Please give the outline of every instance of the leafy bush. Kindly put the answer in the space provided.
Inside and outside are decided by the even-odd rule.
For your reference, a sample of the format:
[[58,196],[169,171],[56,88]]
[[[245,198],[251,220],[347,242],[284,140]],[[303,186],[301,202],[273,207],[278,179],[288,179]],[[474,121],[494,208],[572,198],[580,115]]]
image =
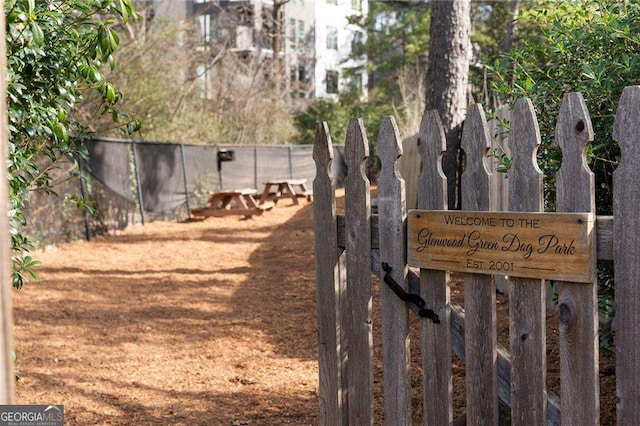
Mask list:
[[[553,146],[554,128],[563,95],[568,92],[582,92],[591,116],[595,136],[595,140],[588,153],[589,162],[596,176],[598,214],[612,214],[612,173],[620,157],[619,147],[611,138],[617,103],[624,87],[638,82],[640,74],[640,39],[636,36],[640,30],[640,5],[636,2],[611,2],[604,0],[590,0],[578,2],[558,2],[542,1],[522,15],[519,24],[535,28],[531,33],[538,35],[521,41],[521,45],[506,55],[492,62],[489,68],[489,85],[493,93],[507,103],[521,97],[530,97],[536,109],[542,138],[542,146],[539,152],[539,160],[548,179],[552,179],[560,165],[560,151]],[[548,185],[550,190],[547,197],[547,203],[553,207],[555,196],[552,185]]]
[[[50,173],[56,166],[58,159],[65,156],[77,161],[86,154],[81,141],[86,134],[91,120],[107,113],[116,121],[121,115],[116,107],[121,95],[111,83],[105,79],[102,68],[107,65],[114,68],[113,54],[119,45],[119,38],[113,27],[133,17],[135,12],[131,0],[6,0],[5,5],[7,28],[7,56],[9,140],[8,158],[11,244],[15,254],[13,261],[13,286],[20,289],[28,277],[38,279],[34,268],[39,263],[27,254],[32,245],[22,231],[27,221],[22,211],[31,191],[38,190],[53,193],[53,180]],[[102,99],[98,109],[92,117],[79,117],[76,108],[87,90],[96,90]],[[139,124],[134,120],[129,120],[124,128],[134,132]],[[87,199],[75,196],[74,201],[80,207],[87,207]]]
[[[594,133],[594,142],[588,150],[588,160],[596,180],[596,202],[598,214],[612,214],[612,174],[621,157],[619,147],[612,138],[617,103],[625,86],[636,84],[640,81],[640,37],[640,4],[636,2],[590,0],[577,2],[541,1],[521,16],[519,25],[527,26],[530,34],[538,34],[521,41],[521,45],[503,57],[493,61],[489,67],[489,83],[492,93],[508,103],[520,97],[530,97],[537,111],[542,140],[538,161],[545,174],[546,186],[546,202],[549,207],[555,205],[554,177],[561,163],[561,153],[553,143],[555,124],[564,92],[582,92],[591,117]],[[614,292],[613,271],[610,265],[600,262],[598,274],[599,306],[606,319],[601,328],[601,347],[607,352],[612,342],[611,319],[613,315],[612,301]]]

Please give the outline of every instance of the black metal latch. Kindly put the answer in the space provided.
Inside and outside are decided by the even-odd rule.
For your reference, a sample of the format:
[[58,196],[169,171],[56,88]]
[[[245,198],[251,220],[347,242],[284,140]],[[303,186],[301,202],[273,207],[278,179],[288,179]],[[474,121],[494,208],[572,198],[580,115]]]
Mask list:
[[385,273],[383,280],[398,297],[405,302],[414,304],[419,308],[418,315],[421,317],[431,319],[434,324],[441,324],[438,315],[433,310],[424,308],[426,303],[419,295],[408,293],[391,277],[390,273],[392,269],[387,263],[383,262],[382,264],[382,268]]

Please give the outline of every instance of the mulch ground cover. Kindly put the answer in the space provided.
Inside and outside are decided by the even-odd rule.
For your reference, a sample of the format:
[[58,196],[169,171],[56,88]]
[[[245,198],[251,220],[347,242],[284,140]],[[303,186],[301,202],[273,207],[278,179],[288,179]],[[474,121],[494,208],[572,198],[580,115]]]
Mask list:
[[[64,404],[66,425],[314,425],[318,423],[317,339],[312,205],[303,201],[299,207],[280,202],[275,209],[249,220],[234,216],[182,223],[155,222],[144,226],[133,226],[118,235],[102,236],[88,243],[77,242],[44,248],[33,255],[43,262],[41,284],[31,283],[13,295],[14,337],[20,380],[16,387],[16,402],[24,404]],[[381,424],[383,411],[378,284],[374,279],[375,404],[376,424]],[[421,422],[419,320],[413,318],[412,345],[415,421]],[[602,374],[602,424],[615,424],[615,378],[610,374]],[[549,318],[549,387],[559,393],[557,345],[553,343],[557,327],[553,314]],[[455,417],[464,413],[464,365],[455,359],[454,369]],[[504,296],[498,296],[499,341],[508,345],[508,322],[504,322],[508,303]],[[452,284],[452,299],[462,301],[461,284]],[[610,372],[614,360],[602,359],[603,369]]]

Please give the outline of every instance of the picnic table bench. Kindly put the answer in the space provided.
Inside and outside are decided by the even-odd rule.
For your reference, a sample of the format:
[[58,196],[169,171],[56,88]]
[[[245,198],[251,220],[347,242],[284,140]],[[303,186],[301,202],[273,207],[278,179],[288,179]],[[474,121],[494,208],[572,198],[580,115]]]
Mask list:
[[276,180],[265,182],[265,186],[260,199],[260,205],[262,205],[270,200],[275,203],[282,198],[290,198],[295,205],[299,204],[298,198],[305,198],[310,202],[312,199],[312,191],[309,190],[306,185],[306,179],[284,179],[282,180]]
[[208,201],[208,206],[201,208],[192,210],[193,216],[210,217],[218,217],[232,215],[243,215],[246,217],[250,217],[254,215],[261,215],[265,210],[269,210],[275,206],[275,202],[258,203],[254,197],[258,191],[254,189],[238,189],[234,190],[224,190],[212,192]]

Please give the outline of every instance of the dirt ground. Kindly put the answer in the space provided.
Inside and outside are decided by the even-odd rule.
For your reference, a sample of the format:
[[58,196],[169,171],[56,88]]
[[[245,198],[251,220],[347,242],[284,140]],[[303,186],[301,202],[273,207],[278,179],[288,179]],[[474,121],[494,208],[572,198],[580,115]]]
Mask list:
[[[312,206],[304,201],[298,207],[282,201],[274,210],[248,220],[233,216],[188,223],[156,223],[131,227],[119,235],[100,237],[90,243],[80,242],[51,247],[33,254],[45,264],[40,269],[42,284],[29,284],[14,294],[14,343],[19,358],[17,366],[21,378],[15,389],[18,404],[64,404],[67,425],[313,425],[318,423],[317,341]],[[610,376],[603,376],[603,407],[602,424],[615,424],[615,393]],[[418,320],[414,319],[413,366],[415,389],[416,423],[421,420]],[[382,418],[381,349],[375,345],[375,414]],[[455,416],[463,413],[464,369],[458,361],[454,366],[454,392],[458,396]],[[549,342],[549,387],[557,389],[557,352]],[[374,289],[374,342],[380,342],[378,298]],[[508,342],[508,323],[500,322],[500,340]],[[498,297],[499,317],[505,314],[505,299]],[[461,293],[453,286],[452,298],[461,298]]]

